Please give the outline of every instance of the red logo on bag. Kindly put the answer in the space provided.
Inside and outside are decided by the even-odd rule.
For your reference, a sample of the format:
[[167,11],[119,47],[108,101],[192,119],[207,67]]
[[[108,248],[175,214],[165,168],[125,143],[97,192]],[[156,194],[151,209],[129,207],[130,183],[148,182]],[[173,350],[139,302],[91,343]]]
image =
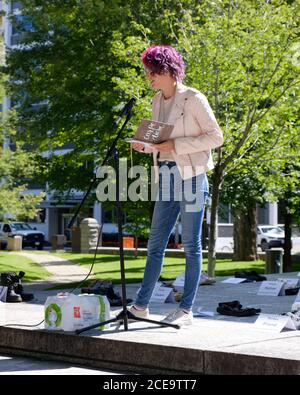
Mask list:
[[80,318],[81,317],[80,314],[80,307],[74,307],[74,318]]

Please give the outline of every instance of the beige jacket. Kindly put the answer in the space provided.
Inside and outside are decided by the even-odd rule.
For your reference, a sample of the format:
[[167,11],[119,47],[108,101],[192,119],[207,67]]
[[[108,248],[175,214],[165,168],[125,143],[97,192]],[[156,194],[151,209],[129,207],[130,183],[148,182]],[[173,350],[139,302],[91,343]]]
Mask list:
[[[186,86],[178,82],[176,88],[174,101],[167,123],[174,124],[174,128],[171,134],[170,138],[175,140],[175,151],[172,151],[172,155],[183,180],[210,170],[214,167],[212,158],[211,149],[221,146],[223,143],[223,135],[210,106],[205,96],[200,92],[195,89]],[[158,120],[159,114],[159,109],[162,92],[160,91],[154,96],[152,104],[152,120]],[[153,156],[156,176],[154,180],[158,181],[158,176],[157,157],[158,151],[146,149],[148,153],[153,152]]]

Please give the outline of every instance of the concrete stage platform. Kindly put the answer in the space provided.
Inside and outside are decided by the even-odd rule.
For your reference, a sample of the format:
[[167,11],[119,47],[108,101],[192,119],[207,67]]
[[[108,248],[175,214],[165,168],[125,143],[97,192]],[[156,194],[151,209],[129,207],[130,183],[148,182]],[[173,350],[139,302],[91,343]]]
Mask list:
[[[279,314],[290,311],[296,296],[258,296],[257,292],[261,283],[225,284],[221,282],[224,278],[219,277],[214,285],[200,286],[194,309],[194,314],[200,306],[215,313],[212,317],[195,317],[193,326],[177,330],[143,322],[129,323],[129,330],[125,331],[122,325],[118,330],[114,324],[109,329],[102,332],[94,329],[78,335],[68,332],[46,331],[43,324],[33,327],[3,326],[9,324],[36,324],[44,319],[44,304],[48,295],[55,295],[58,291],[37,291],[32,287],[35,297],[33,302],[11,304],[7,303],[0,303],[0,353],[27,356],[48,360],[66,361],[95,368],[118,370],[125,373],[150,374],[215,374],[296,375],[300,375],[300,331],[285,330],[280,333],[258,329],[253,325],[259,315],[248,317],[228,317],[215,312],[219,302],[238,300],[243,306],[261,308],[263,314]],[[151,303],[150,310],[152,319],[159,320],[171,310],[177,307],[178,303]],[[140,284],[129,284],[127,288],[127,297],[134,298]],[[273,280],[278,277],[299,278],[296,273],[266,275],[268,280]],[[24,285],[25,291],[30,291],[30,286]],[[113,314],[121,308],[112,308]]]

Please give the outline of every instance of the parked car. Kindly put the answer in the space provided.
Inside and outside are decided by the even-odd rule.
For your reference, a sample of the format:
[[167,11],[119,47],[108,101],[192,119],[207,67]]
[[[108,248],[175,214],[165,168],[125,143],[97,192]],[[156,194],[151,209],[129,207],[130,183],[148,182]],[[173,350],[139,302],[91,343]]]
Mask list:
[[43,249],[45,240],[45,235],[44,233],[33,228],[26,222],[12,221],[6,222],[0,222],[0,238],[1,248],[5,248],[7,246],[8,238],[9,236],[20,235],[22,236],[22,248],[29,246],[41,250]]
[[257,246],[259,246],[263,252],[274,247],[279,247],[283,248],[284,244],[284,229],[279,226],[263,225],[257,227]]

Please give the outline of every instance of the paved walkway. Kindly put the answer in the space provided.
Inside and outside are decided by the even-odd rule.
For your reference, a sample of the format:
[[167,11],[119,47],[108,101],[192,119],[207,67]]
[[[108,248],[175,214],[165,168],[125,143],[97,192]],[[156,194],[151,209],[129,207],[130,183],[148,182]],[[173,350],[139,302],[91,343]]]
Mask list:
[[[80,266],[60,257],[51,255],[51,253],[47,254],[37,254],[29,252],[21,251],[23,252],[11,252],[15,255],[20,255],[28,258],[44,267],[50,274],[50,276],[44,280],[34,282],[30,284],[30,289],[37,290],[42,290],[58,284],[67,283],[80,282],[85,279],[85,278],[90,271]],[[29,284],[26,282],[26,289]]]
[[[48,361],[30,358],[22,357],[0,355],[0,375],[35,375],[81,375],[79,376],[88,375],[119,375],[119,372],[114,372],[106,370],[92,369],[86,368],[75,364],[58,362],[54,361]],[[14,382],[14,390],[16,388]]]

